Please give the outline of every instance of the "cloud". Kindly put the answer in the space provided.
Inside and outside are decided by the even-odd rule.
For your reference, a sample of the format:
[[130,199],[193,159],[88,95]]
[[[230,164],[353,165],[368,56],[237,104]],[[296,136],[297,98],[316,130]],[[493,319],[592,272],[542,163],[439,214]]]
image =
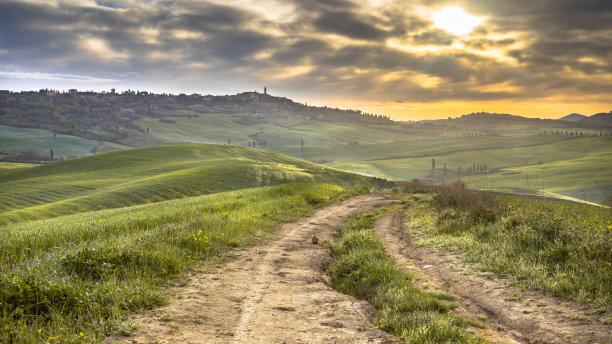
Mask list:
[[120,81],[116,79],[100,78],[88,76],[75,75],[63,74],[54,74],[34,72],[8,72],[0,71],[0,76],[9,77],[9,78],[26,79],[51,80],[55,80],[68,81],[80,83],[104,83],[117,82]]
[[[612,3],[604,0],[525,0],[509,1],[463,0],[459,5],[468,12],[487,19],[469,35],[460,38],[434,26],[431,15],[445,6],[457,6],[457,2],[448,0],[379,0],[375,1],[321,0],[207,0],[129,0],[27,2],[6,0],[0,2],[0,69],[3,77],[82,82],[136,82],[151,88],[168,87],[167,91],[191,91],[225,93],[256,88],[273,80],[284,92],[315,97],[334,95],[348,99],[395,102],[456,100],[477,101],[489,99],[526,101],[557,95],[609,97],[612,81]],[[114,80],[95,77],[101,75],[131,75]]]
[[394,34],[392,32],[378,28],[375,24],[363,20],[363,16],[358,14],[346,11],[331,11],[322,13],[314,22],[314,25],[317,30],[323,32],[340,34],[355,39],[372,40],[379,41]]
[[412,36],[412,43],[419,45],[451,45],[456,38],[456,36],[447,32],[447,31],[440,29],[433,29]]

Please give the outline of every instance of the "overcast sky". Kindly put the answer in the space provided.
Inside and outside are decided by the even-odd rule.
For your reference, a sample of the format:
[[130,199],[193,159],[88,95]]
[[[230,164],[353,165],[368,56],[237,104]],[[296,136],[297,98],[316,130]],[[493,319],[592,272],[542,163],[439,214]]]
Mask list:
[[534,117],[557,117],[573,112],[588,114],[612,111],[612,1],[608,0],[360,0],[222,0],[217,1],[123,0],[0,0],[0,89],[76,88],[82,90],[134,89],[173,93],[231,94],[262,89],[266,84],[270,93],[313,104],[361,109],[402,119],[414,119],[454,116],[473,111],[507,112]]

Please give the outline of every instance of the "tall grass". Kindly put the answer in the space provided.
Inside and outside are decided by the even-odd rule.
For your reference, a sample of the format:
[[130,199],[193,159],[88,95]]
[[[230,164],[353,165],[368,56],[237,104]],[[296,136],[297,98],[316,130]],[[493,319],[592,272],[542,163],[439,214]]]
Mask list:
[[158,288],[195,264],[217,262],[232,248],[247,245],[267,235],[281,222],[291,220],[309,213],[314,209],[351,195],[352,191],[334,185],[297,183],[174,200],[125,208],[99,211],[44,220],[25,222],[0,227],[0,343],[27,343],[60,342],[64,343],[101,342],[106,335],[126,330],[126,321],[128,313],[159,306],[165,302],[164,293]]
[[486,271],[491,271],[507,276],[515,283],[521,286],[543,291],[551,295],[592,303],[596,306],[611,310],[612,300],[612,210],[594,206],[557,201],[505,196],[490,195],[474,192],[454,184],[435,188],[435,193],[429,194],[411,195],[414,203],[407,211],[410,226],[417,229],[420,243],[463,253],[467,261]]
[[408,343],[486,343],[487,341],[469,332],[465,327],[476,324],[450,313],[450,311],[457,306],[450,302],[454,299],[453,295],[423,291],[413,284],[413,278],[397,267],[393,259],[387,255],[383,245],[372,230],[375,220],[386,213],[387,209],[383,208],[355,216],[336,231],[341,239],[330,245],[336,261],[328,268],[335,288],[342,292],[368,301],[377,309],[376,324],[386,331],[392,333]]

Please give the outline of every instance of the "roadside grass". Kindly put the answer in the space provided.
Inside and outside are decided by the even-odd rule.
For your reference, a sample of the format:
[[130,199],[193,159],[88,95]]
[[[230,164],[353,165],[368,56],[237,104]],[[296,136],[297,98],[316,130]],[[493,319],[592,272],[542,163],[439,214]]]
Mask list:
[[377,310],[375,323],[384,330],[397,336],[407,343],[487,343],[488,341],[470,332],[468,327],[481,325],[452,314],[451,310],[456,308],[453,295],[444,293],[423,291],[413,284],[414,277],[401,270],[386,252],[383,245],[372,230],[376,219],[388,212],[390,208],[387,207],[356,215],[343,226],[337,229],[337,234],[341,239],[329,244],[335,260],[328,270],[335,288],[342,292],[370,302]]
[[520,286],[542,291],[551,295],[592,304],[607,311],[612,309],[612,211],[608,208],[550,200],[542,200],[509,196],[489,195],[468,190],[461,182],[437,187],[435,192],[411,194],[405,194],[413,203],[407,210],[408,227],[415,229],[419,244],[463,253],[466,261],[474,264],[477,268],[507,276],[510,280]]
[[268,235],[282,222],[290,221],[310,213],[315,209],[356,194],[355,189],[344,189],[337,185],[306,183],[292,183],[282,185],[214,194],[122,208],[96,211],[44,220],[25,222],[0,227],[0,343],[100,343],[109,335],[129,330],[128,315],[133,312],[156,307],[165,302],[164,286],[180,277],[182,272],[197,264],[212,264],[226,257],[231,249],[248,245]]
[[327,183],[345,186],[350,186],[365,182],[364,177],[278,154],[243,147],[210,145],[176,145],[133,149],[102,154],[24,169],[0,170],[0,224],[47,218],[96,210],[122,207],[247,188],[274,185],[290,182],[304,182]]

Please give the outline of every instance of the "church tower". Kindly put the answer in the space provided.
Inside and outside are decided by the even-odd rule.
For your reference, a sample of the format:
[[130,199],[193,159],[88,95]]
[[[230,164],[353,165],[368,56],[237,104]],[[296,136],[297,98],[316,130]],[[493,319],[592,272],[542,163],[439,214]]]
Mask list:
[[264,89],[264,95],[267,95],[267,86],[265,86]]

